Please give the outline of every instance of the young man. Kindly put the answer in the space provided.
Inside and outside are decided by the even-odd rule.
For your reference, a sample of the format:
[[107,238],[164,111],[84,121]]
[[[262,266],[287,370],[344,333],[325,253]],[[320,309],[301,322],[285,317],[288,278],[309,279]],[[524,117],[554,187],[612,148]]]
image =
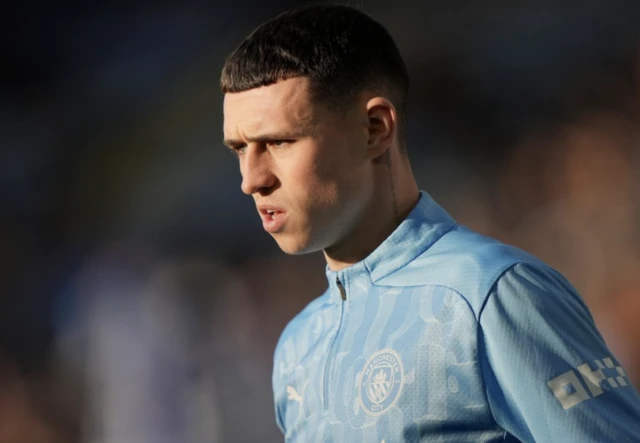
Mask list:
[[229,57],[222,72],[225,142],[239,157],[243,192],[253,197],[265,228],[287,254],[300,254],[322,250],[326,258],[329,288],[288,324],[276,348],[273,378],[277,422],[289,442],[497,441],[620,442],[640,441],[640,397],[605,344],[581,298],[562,276],[529,254],[463,228],[415,184],[405,146],[407,71],[393,40],[382,26],[358,10],[337,6],[313,6],[283,14],[257,28]]

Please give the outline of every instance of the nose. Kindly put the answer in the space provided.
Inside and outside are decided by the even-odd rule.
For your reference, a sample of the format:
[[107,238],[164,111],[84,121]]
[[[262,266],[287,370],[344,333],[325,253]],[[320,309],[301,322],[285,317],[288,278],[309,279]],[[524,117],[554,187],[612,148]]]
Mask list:
[[241,190],[248,195],[252,195],[258,193],[263,193],[273,187],[276,182],[276,178],[273,173],[267,154],[256,149],[248,148],[244,156],[241,157],[240,167],[242,178]]

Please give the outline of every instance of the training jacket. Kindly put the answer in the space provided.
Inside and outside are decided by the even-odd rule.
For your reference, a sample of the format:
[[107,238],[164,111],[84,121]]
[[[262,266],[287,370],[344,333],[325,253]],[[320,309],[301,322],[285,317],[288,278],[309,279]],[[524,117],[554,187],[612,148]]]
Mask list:
[[327,268],[328,290],[312,302],[286,326],[275,351],[273,379],[276,419],[286,442],[386,443],[401,442],[640,442],[640,397],[618,361],[607,347],[581,297],[562,275],[531,255],[460,226],[426,193],[422,192],[416,207],[391,235],[364,260],[335,273]]

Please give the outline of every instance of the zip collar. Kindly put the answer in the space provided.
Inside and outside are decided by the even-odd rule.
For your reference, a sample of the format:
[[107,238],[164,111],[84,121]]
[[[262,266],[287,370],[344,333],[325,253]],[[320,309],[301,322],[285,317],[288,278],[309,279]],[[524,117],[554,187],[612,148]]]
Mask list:
[[420,195],[418,203],[410,213],[392,233],[365,259],[339,271],[331,271],[327,264],[326,273],[330,289],[330,299],[337,301],[343,301],[338,281],[343,287],[348,302],[352,294],[356,298],[366,294],[366,289],[372,284],[404,267],[424,252],[455,225],[455,220],[424,191],[420,191]]

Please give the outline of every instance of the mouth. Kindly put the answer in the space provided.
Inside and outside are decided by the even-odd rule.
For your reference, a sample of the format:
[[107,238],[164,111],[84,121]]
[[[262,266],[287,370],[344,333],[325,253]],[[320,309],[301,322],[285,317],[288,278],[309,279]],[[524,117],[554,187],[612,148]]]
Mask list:
[[258,208],[263,223],[263,227],[267,232],[272,233],[276,233],[280,231],[284,225],[287,213],[281,208],[276,207],[272,206],[261,206]]

